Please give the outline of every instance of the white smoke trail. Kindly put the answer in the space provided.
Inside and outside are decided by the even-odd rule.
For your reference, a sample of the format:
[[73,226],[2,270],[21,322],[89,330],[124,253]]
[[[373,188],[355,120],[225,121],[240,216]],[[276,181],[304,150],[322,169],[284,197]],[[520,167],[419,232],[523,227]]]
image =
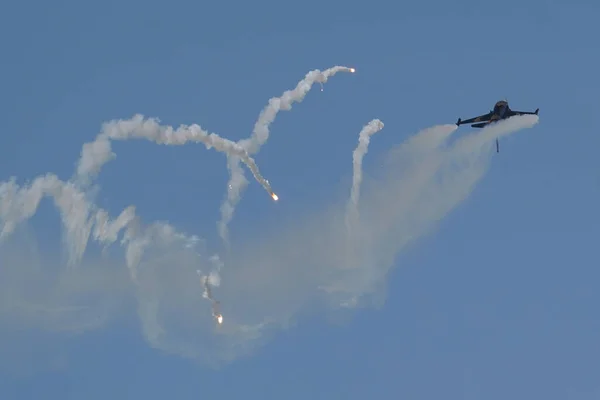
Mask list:
[[347,72],[354,73],[355,69],[343,66],[334,66],[324,71],[316,70],[309,71],[303,80],[299,81],[294,89],[285,91],[280,97],[271,98],[268,105],[262,110],[256,123],[250,138],[245,139],[238,141],[238,144],[250,154],[256,154],[269,138],[269,127],[277,115],[282,110],[291,111],[292,103],[301,103],[315,82],[323,84],[340,72]]
[[0,240],[4,239],[10,235],[18,224],[32,217],[36,212],[42,198],[47,196],[52,197],[61,215],[65,231],[65,242],[68,246],[69,262],[73,266],[80,261],[90,236],[102,244],[109,245],[116,241],[118,233],[125,228],[135,219],[135,207],[127,207],[115,220],[110,221],[107,212],[94,206],[86,201],[84,193],[80,192],[72,183],[62,181],[52,173],[36,178],[29,186],[18,187],[14,178],[7,182],[0,183]]
[[[390,151],[387,155],[386,171],[390,171],[390,176],[385,177],[391,181],[395,179],[402,184],[402,204],[397,205],[406,207],[410,209],[419,193],[419,182],[426,182],[436,173],[439,163],[433,162],[451,134],[459,128],[454,124],[435,126],[421,130],[397,148]],[[336,284],[320,287],[331,295],[342,296],[336,300],[343,307],[352,307],[356,305],[360,296],[355,293],[345,294],[347,287],[353,287],[352,281],[357,279],[355,271],[365,267],[364,262],[368,260],[373,249],[382,238],[374,237],[369,229],[368,215],[378,210],[372,210],[372,206],[370,201],[365,202],[366,220],[361,223],[358,213],[358,192],[355,196],[356,201],[348,200],[345,218],[346,234],[344,276],[339,275]],[[393,185],[382,190],[378,187],[371,189],[379,192],[371,193],[371,197],[380,198],[382,202],[389,202],[394,200],[386,193]],[[353,183],[358,181],[356,188],[357,193],[362,179],[362,172],[353,174]],[[356,161],[362,161],[362,157],[355,157],[355,171],[357,165]],[[366,151],[368,142],[363,139]],[[361,143],[352,155],[356,155]],[[360,179],[355,179],[358,174]],[[361,171],[362,166],[358,164]]]
[[105,163],[116,157],[111,148],[110,140],[146,139],[158,144],[171,145],[184,145],[189,142],[199,142],[204,144],[207,149],[213,148],[224,153],[229,157],[236,157],[244,162],[251,171],[255,178],[271,196],[275,195],[269,183],[261,174],[254,160],[243,147],[227,139],[222,138],[216,134],[205,131],[198,124],[186,125],[181,125],[176,129],[170,126],[160,125],[160,121],[155,118],[145,119],[143,115],[137,114],[126,120],[113,120],[103,124],[102,130],[93,142],[84,144],[77,169],[77,177],[80,184],[88,184],[90,179],[97,174]]
[[[438,221],[464,199],[486,171],[496,137],[502,137],[533,126],[539,121],[538,117],[526,115],[510,118],[460,138],[446,148],[440,147],[445,141],[449,134],[456,130],[455,126],[449,125],[432,128],[416,135],[412,146],[399,150],[386,166],[385,175],[381,182],[372,182],[367,194],[370,198],[364,202],[370,205],[365,208],[367,225],[361,225],[362,236],[374,238],[370,246],[377,248],[387,246],[386,241],[375,239],[390,235],[396,238],[397,243],[388,251],[381,250],[380,254],[387,254],[399,252],[398,243],[409,243],[425,233]],[[384,182],[396,182],[384,189],[385,196],[394,200],[388,200],[374,188],[381,190]],[[400,175],[399,167],[404,167]],[[406,157],[411,151],[412,157]],[[428,221],[427,225],[421,221]]]
[[17,226],[35,215],[43,197],[51,197],[60,213],[64,231],[64,242],[67,247],[69,266],[75,266],[80,262],[91,239],[105,246],[110,246],[118,240],[119,234],[124,233],[120,243],[125,247],[125,257],[133,279],[136,274],[135,268],[139,263],[145,248],[158,243],[172,244],[179,243],[182,247],[193,248],[199,239],[195,236],[188,237],[175,231],[169,224],[156,223],[144,228],[135,214],[135,207],[130,206],[123,210],[116,219],[111,220],[107,211],[100,208],[86,200],[85,193],[81,191],[71,182],[61,181],[54,173],[37,177],[30,185],[19,186],[14,178],[6,182],[0,182],[0,243],[8,238],[14,231]]
[[221,279],[219,272],[224,265],[219,256],[216,254],[209,258],[210,263],[213,265],[213,270],[207,275],[203,275],[201,270],[196,271],[201,278],[203,289],[203,297],[211,301],[211,302],[215,302],[210,287],[211,286],[219,287]]
[[[334,283],[319,286],[330,296],[330,302],[343,307],[357,303],[357,299],[370,293],[377,297],[381,292],[381,286],[395,259],[405,247],[433,229],[442,218],[465,199],[486,171],[496,137],[502,137],[533,126],[538,122],[538,116],[520,116],[505,120],[459,139],[451,145],[443,146],[451,133],[457,129],[456,125],[443,125],[425,129],[388,154],[383,177],[369,182],[365,186],[361,210],[365,214],[356,230],[360,235],[348,252],[349,243],[343,245],[347,252],[343,259],[346,264],[337,266],[342,272],[337,271],[331,272],[332,277],[327,281]],[[333,239],[325,245],[334,249],[339,248]],[[331,260],[320,260],[324,264],[342,264]],[[348,265],[348,253],[355,257]],[[303,240],[294,238],[298,243]],[[312,261],[303,260],[308,264]]]
[[[72,183],[62,181],[50,174],[36,179],[32,184],[20,188],[14,180],[0,184],[0,229],[6,244],[15,228],[34,216],[41,197],[51,196],[61,212],[67,241],[74,243],[71,258],[77,260],[91,237],[105,245],[116,242],[120,233],[133,286],[122,285],[135,295],[142,329],[149,344],[167,352],[197,359],[208,363],[225,362],[246,354],[264,341],[269,328],[287,326],[295,316],[327,303],[335,305],[365,304],[356,300],[368,295],[379,295],[395,259],[407,245],[432,229],[449,212],[464,200],[486,171],[495,139],[532,126],[538,122],[538,116],[519,116],[499,123],[448,143],[447,138],[455,126],[435,127],[421,132],[398,149],[390,151],[380,178],[363,180],[361,199],[361,217],[358,227],[361,237],[359,257],[352,269],[348,269],[343,251],[347,244],[344,224],[345,207],[328,207],[287,224],[277,221],[276,230],[258,230],[231,254],[227,268],[209,276],[213,287],[219,282],[219,298],[227,307],[225,329],[215,336],[197,308],[203,296],[194,277],[194,270],[216,270],[194,250],[197,239],[178,234],[170,225],[157,223],[144,227],[132,210],[111,221],[103,210],[88,203]],[[7,326],[7,316],[27,312],[29,318],[42,318],[36,307],[13,308],[14,299],[27,300],[23,293],[33,281],[51,288],[54,283],[26,264],[30,252],[10,251],[11,247],[0,247],[0,297],[0,326]],[[57,320],[52,316],[69,314],[74,319],[79,318],[80,303],[73,301],[89,297],[93,288],[74,280],[71,287],[60,287],[65,293],[55,308],[61,312],[43,313],[44,323]],[[85,282],[98,282],[112,262],[94,270],[97,275]],[[49,296],[42,293],[35,298],[37,304],[45,304]],[[102,286],[107,298],[116,291],[109,286]],[[79,274],[91,274],[90,267],[76,269]],[[113,313],[126,307],[112,307]],[[88,329],[96,325],[81,323]]]
[[223,317],[219,310],[219,302],[213,296],[212,291],[210,287],[212,285],[217,286],[220,281],[220,277],[216,274],[212,273],[208,275],[202,275],[201,271],[197,270],[198,275],[201,277],[201,281],[203,289],[203,298],[207,299],[211,304],[211,309],[213,318],[220,324],[223,322]]
[[383,129],[384,125],[383,122],[378,119],[374,119],[365,125],[359,133],[359,144],[353,152],[353,176],[350,197],[347,209],[347,214],[346,219],[347,229],[351,231],[353,224],[358,223],[358,206],[360,190],[360,185],[362,181],[362,161],[368,150],[371,136]]
[[[298,103],[302,101],[315,83],[319,83],[322,89],[324,83],[339,72],[347,72],[354,73],[356,69],[343,66],[335,66],[323,71],[316,69],[308,72],[303,80],[298,82],[294,89],[285,91],[280,97],[274,97],[270,99],[268,104],[261,112],[250,137],[236,142],[240,147],[246,150],[249,155],[255,155],[267,141],[270,133],[269,127],[274,121],[278,113],[282,110],[291,110],[293,103]],[[247,183],[239,163],[239,157],[233,156],[228,156],[228,166],[230,177],[227,187],[227,195],[221,207],[221,218],[218,224],[218,231],[223,241],[227,243],[227,226],[231,222],[236,206]]]

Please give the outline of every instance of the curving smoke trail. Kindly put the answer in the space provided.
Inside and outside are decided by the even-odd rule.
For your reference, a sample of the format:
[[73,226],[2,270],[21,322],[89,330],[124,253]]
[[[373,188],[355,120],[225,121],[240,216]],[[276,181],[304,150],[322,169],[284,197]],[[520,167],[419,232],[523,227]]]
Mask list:
[[[280,97],[274,97],[269,100],[269,104],[262,110],[249,138],[240,140],[236,143],[251,155],[256,154],[267,141],[270,133],[269,127],[274,121],[278,113],[282,110],[291,111],[292,104],[301,102],[316,82],[322,85],[339,72],[347,72],[354,73],[356,69],[343,66],[335,66],[323,71],[316,69],[308,72],[303,80],[298,82],[294,89],[285,91]],[[222,240],[227,244],[227,226],[232,220],[236,205],[240,201],[241,193],[247,185],[247,181],[239,164],[240,158],[235,156],[228,156],[228,167],[230,178],[227,187],[227,195],[220,209],[222,217],[218,223],[218,231]]]
[[111,148],[111,140],[146,139],[158,144],[171,145],[184,145],[189,142],[203,143],[207,149],[213,148],[218,151],[224,153],[229,157],[236,157],[244,162],[251,171],[254,177],[272,197],[276,198],[268,181],[262,176],[254,159],[250,157],[245,149],[236,143],[204,130],[198,124],[182,125],[176,129],[170,126],[160,125],[160,121],[155,118],[145,118],[142,114],[137,114],[126,120],[113,120],[103,124],[102,130],[93,142],[84,144],[77,168],[77,181],[84,186],[89,183],[91,178],[98,174],[104,164],[116,157]]
[[81,260],[90,236],[95,240],[105,245],[109,245],[116,241],[120,231],[128,227],[135,218],[135,207],[127,207],[114,221],[110,220],[107,212],[94,206],[87,201],[84,193],[77,189],[75,185],[69,182],[63,182],[56,176],[52,174],[46,174],[35,179],[30,185],[19,187],[14,178],[7,182],[0,183],[0,240],[7,238],[19,224],[34,216],[43,197],[52,197],[61,215],[64,229],[64,241],[68,247],[69,264],[73,266]]
[[193,247],[199,239],[195,236],[189,237],[178,232],[167,223],[155,223],[144,228],[136,215],[134,206],[127,207],[112,221],[107,211],[88,201],[85,194],[74,183],[61,181],[55,174],[47,174],[36,178],[29,185],[19,186],[14,178],[6,182],[0,182],[0,244],[11,236],[17,227],[35,215],[42,199],[46,197],[52,198],[60,214],[63,227],[64,242],[67,248],[68,264],[73,267],[80,263],[91,239],[104,246],[110,246],[116,242],[122,233],[120,244],[125,247],[125,257],[127,266],[130,270],[131,277],[135,279],[137,267],[146,248],[161,243],[169,245],[176,243],[188,248]]
[[364,126],[359,133],[359,144],[353,152],[353,175],[352,184],[349,202],[347,208],[346,222],[348,231],[352,230],[352,226],[358,222],[358,206],[360,190],[360,185],[362,181],[362,161],[368,150],[371,136],[383,129],[384,125],[383,122],[378,119],[374,119]]
[[294,89],[285,91],[280,97],[274,97],[269,100],[269,104],[262,110],[252,132],[250,138],[239,140],[238,144],[250,154],[256,154],[267,141],[270,133],[269,128],[270,124],[273,123],[278,113],[282,110],[291,111],[292,104],[302,102],[312,87],[314,83],[324,84],[331,78],[340,72],[345,72],[354,73],[356,69],[343,66],[335,66],[322,71],[318,69],[310,71],[306,74],[305,78],[298,82]]

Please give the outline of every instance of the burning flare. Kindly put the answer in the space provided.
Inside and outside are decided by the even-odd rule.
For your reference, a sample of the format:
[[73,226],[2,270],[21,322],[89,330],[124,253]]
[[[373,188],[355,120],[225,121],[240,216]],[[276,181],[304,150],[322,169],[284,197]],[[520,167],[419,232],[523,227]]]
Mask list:
[[204,298],[208,299],[211,303],[212,314],[215,319],[220,326],[223,322],[223,317],[219,310],[219,302],[213,298],[212,292],[209,285],[208,276],[202,276],[201,271],[197,270],[196,272],[201,276],[201,280],[204,288],[203,295]]

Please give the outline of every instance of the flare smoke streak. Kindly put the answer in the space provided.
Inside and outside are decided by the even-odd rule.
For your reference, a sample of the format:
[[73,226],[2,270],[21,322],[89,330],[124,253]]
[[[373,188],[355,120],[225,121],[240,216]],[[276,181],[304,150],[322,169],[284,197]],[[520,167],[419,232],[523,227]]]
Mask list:
[[347,221],[348,229],[351,229],[351,225],[357,223],[358,215],[358,205],[360,190],[360,185],[362,181],[362,161],[368,150],[371,136],[383,129],[384,125],[383,122],[378,119],[374,119],[364,126],[359,135],[359,143],[357,147],[353,152],[353,175],[350,199],[348,205],[348,210]]
[[[267,142],[270,132],[269,128],[281,110],[291,111],[292,104],[301,102],[316,82],[322,85],[339,72],[355,72],[354,68],[342,66],[335,66],[324,71],[318,69],[310,71],[306,74],[305,78],[298,82],[294,89],[285,91],[280,97],[274,97],[269,100],[269,104],[262,110],[249,138],[240,140],[236,143],[250,155],[258,153],[261,147]],[[228,234],[227,227],[233,217],[235,208],[241,197],[241,193],[247,184],[243,171],[239,164],[239,158],[235,156],[228,156],[228,166],[230,177],[227,187],[227,195],[221,207],[221,219],[218,224],[219,235],[226,243]]]
[[189,142],[203,143],[207,149],[213,148],[218,151],[224,153],[229,157],[235,157],[244,162],[251,171],[254,177],[271,196],[273,191],[268,181],[262,176],[254,159],[249,156],[247,151],[239,145],[214,133],[210,133],[204,130],[198,124],[182,125],[176,129],[170,126],[160,125],[160,121],[155,118],[145,119],[143,115],[137,114],[128,120],[115,120],[105,123],[101,133],[96,137],[95,141],[84,145],[81,154],[77,169],[77,176],[80,183],[84,184],[89,183],[89,179],[98,173],[104,164],[116,157],[111,148],[111,140],[146,139],[158,144],[171,145],[184,145]]

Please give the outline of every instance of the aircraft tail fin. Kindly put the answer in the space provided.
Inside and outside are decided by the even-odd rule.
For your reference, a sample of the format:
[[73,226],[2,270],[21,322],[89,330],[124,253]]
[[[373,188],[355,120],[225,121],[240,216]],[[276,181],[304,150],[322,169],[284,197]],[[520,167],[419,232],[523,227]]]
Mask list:
[[458,118],[457,122],[456,123],[457,127],[458,126],[460,125],[462,121],[461,118]]
[[539,109],[538,107],[535,111],[535,115],[538,115],[539,111]]

